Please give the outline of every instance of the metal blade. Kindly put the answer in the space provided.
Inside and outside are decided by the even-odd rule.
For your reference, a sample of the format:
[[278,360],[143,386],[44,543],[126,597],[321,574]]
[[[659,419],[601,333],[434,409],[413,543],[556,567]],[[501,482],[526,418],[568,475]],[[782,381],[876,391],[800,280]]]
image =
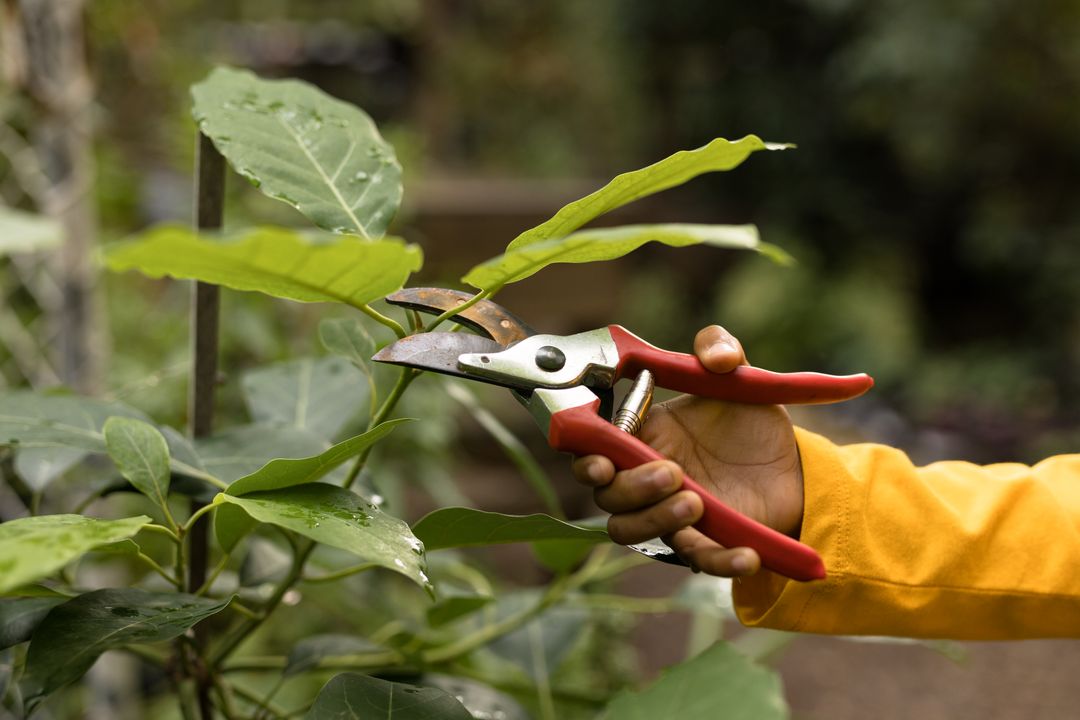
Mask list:
[[[496,303],[489,300],[482,300],[453,318],[453,322],[459,323],[499,343],[504,347],[537,333],[531,327],[515,315]],[[390,304],[434,315],[439,315],[446,311],[460,306],[472,298],[471,294],[456,290],[441,288],[406,288],[387,297],[386,301]]]
[[464,353],[497,353],[505,348],[489,338],[463,333],[448,333],[432,332],[413,335],[399,340],[385,347],[372,357],[374,361],[405,366],[512,388],[518,388],[528,391],[532,390],[531,386],[499,381],[471,374],[459,366],[458,357]]

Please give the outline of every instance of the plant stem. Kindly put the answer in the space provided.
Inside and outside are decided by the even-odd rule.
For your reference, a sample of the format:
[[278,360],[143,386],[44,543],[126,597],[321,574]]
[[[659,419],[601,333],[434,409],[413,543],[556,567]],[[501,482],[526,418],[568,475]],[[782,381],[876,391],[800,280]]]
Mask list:
[[215,668],[236,649],[277,607],[287,592],[302,575],[304,564],[316,546],[315,542],[308,542],[305,547],[299,548],[295,551],[292,565],[287,575],[278,586],[274,593],[255,617],[246,619],[231,635],[227,637],[212,657],[211,663]]
[[149,531],[167,536],[170,540],[177,544],[180,543],[180,538],[174,531],[164,526],[156,524],[148,524],[139,529],[141,531]]
[[271,703],[259,698],[258,695],[238,686],[233,686],[232,690],[236,695],[245,700],[254,704],[269,713],[276,718],[282,719],[288,717],[286,711],[282,710]]
[[214,486],[220,490],[227,490],[228,484],[216,477],[206,472],[175,459],[173,459],[170,464],[177,470],[191,477],[202,480]]
[[376,321],[392,330],[398,338],[403,338],[408,335],[407,331],[396,321],[389,317],[375,310],[366,303],[354,306]]
[[239,717],[233,699],[233,688],[217,673],[211,674],[210,679],[215,690],[220,700],[219,709],[227,720],[232,720]]
[[230,556],[225,553],[207,580],[194,594],[198,596],[203,595],[209,591],[213,584],[221,573],[227,566]]
[[198,508],[189,518],[180,529],[180,535],[183,536],[189,533],[199,518],[215,509],[215,505],[211,503]]
[[[393,410],[405,391],[414,379],[418,376],[419,372],[409,368],[403,368],[394,387],[372,419],[369,428],[374,427],[386,420]],[[364,466],[370,454],[370,447],[358,456],[343,484],[344,488],[351,488]]]
[[359,573],[378,566],[373,563],[363,563],[321,575],[313,576],[302,576],[301,581],[308,583],[316,583],[331,582]]
[[529,642],[534,673],[537,678],[537,691],[539,708],[542,720],[557,720],[551,691],[550,680],[544,650],[542,635],[539,625],[534,624],[529,626]]
[[229,608],[234,610],[245,617],[254,620],[261,620],[260,615],[241,603],[234,600],[229,604]]
[[140,551],[135,556],[147,565],[158,574],[179,590],[183,590],[183,585],[182,580],[172,576],[155,561],[151,557]]
[[444,312],[438,316],[426,327],[425,332],[429,332],[433,330],[442,323],[450,319],[456,315],[470,308],[479,302],[490,297],[494,294],[495,290],[486,290],[478,293],[467,301],[460,305]]
[[[188,408],[189,432],[194,439],[207,436],[212,433],[215,388],[217,382],[220,309],[220,287],[196,281],[191,306],[191,343],[192,361]],[[195,202],[194,223],[198,231],[219,230],[223,224],[225,188],[225,160],[207,136],[197,130],[197,149],[195,175]],[[201,587],[206,581],[209,552],[209,530],[204,524],[189,535],[190,561],[187,565],[187,587],[191,591]],[[212,679],[200,673],[195,679],[198,704],[202,720],[213,720],[211,693]],[[206,625],[196,625],[192,631],[197,648],[205,647],[207,638]],[[178,577],[184,578],[184,546],[181,542],[178,552]],[[196,516],[204,504],[193,499],[190,505],[192,517]],[[187,651],[177,644],[177,653],[182,659]],[[186,662],[184,668],[190,678],[192,668]]]

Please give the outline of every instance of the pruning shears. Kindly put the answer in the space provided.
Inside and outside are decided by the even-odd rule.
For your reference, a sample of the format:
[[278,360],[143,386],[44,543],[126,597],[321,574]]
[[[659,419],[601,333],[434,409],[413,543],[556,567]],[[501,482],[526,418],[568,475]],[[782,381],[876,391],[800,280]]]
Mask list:
[[[724,401],[757,404],[814,404],[838,402],[860,396],[874,384],[867,374],[837,376],[808,372],[778,373],[743,365],[726,374],[710,373],[694,355],[672,352],[651,345],[617,324],[572,335],[539,334],[504,307],[483,299],[453,317],[454,321],[478,333],[428,332],[405,337],[383,348],[372,359],[507,387],[531,413],[553,449],[578,455],[606,455],[620,471],[665,457],[633,435],[646,412],[653,383],[672,390]],[[704,514],[694,527],[725,547],[750,547],[758,553],[764,567],[794,580],[805,581],[825,578],[824,563],[814,550],[733,510],[684,474],[682,488],[698,493],[704,504]],[[442,288],[407,288],[386,298],[389,303],[419,312],[438,314],[465,304],[471,297],[466,293]],[[638,378],[615,424],[610,423],[613,387],[621,378]],[[633,548],[651,556],[661,555],[654,544]],[[668,561],[681,562],[669,551]]]

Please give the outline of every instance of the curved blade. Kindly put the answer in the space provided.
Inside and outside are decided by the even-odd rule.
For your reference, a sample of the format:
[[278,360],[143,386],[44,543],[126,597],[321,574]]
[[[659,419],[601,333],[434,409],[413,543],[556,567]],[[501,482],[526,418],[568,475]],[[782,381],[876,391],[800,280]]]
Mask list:
[[[453,318],[453,322],[459,323],[499,343],[504,347],[535,334],[534,330],[518,317],[493,301],[482,300]],[[405,288],[387,297],[386,301],[390,304],[428,314],[439,315],[446,311],[457,307],[472,299],[473,295],[466,292],[442,288]]]
[[430,332],[410,336],[399,340],[385,347],[373,356],[374,361],[393,364],[476,380],[502,386],[532,390],[531,386],[495,380],[471,374],[459,366],[458,357],[466,353],[497,353],[504,349],[499,343],[484,337],[462,333],[450,333]]

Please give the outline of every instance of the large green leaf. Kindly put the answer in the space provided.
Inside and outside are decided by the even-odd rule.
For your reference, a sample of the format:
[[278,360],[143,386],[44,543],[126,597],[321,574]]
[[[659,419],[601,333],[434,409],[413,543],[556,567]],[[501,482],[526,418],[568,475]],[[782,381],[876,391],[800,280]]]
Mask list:
[[791,147],[783,144],[767,143],[752,134],[735,141],[718,138],[695,150],[680,151],[650,166],[618,175],[602,188],[561,208],[551,219],[521,234],[509,244],[508,251],[568,235],[593,219],[624,205],[647,196],[682,184],[703,173],[730,170],[742,163],[752,152],[763,150],[779,150]]
[[643,691],[621,693],[608,706],[603,718],[613,720],[652,720],[663,717],[679,718],[683,720],[714,720],[720,711],[726,720],[779,720],[789,717],[779,678],[773,671],[754,664],[726,643],[720,642],[692,659],[668,670],[655,682]]
[[359,108],[334,98],[306,83],[295,80],[263,80],[248,71],[217,67],[205,80],[192,87],[193,115],[203,133],[207,135],[236,171],[250,180],[267,195],[292,205],[323,229],[373,238],[381,236],[397,211],[402,195],[401,170],[391,146],[382,138],[370,117]]
[[213,512],[213,527],[215,536],[224,553],[231,553],[239,542],[256,527],[257,522],[240,507],[228,504],[220,504]]
[[[362,435],[328,449],[324,440],[307,431],[271,425],[259,424],[231,428],[198,442],[198,450],[206,467],[218,477],[232,483],[229,490],[233,494],[276,488],[336,476],[334,470],[350,457],[347,452],[360,453],[400,422],[394,421]],[[230,553],[242,538],[255,527],[256,521],[237,506],[223,505],[214,511],[214,533],[223,550]],[[346,469],[340,468],[343,478]]]
[[[9,443],[18,447],[16,463],[19,470],[29,468],[31,478],[38,483],[37,490],[83,457],[86,452],[106,453],[106,445],[103,429],[106,420],[115,416],[150,422],[144,414],[127,405],[76,396],[39,394],[31,391],[0,392],[0,445]],[[163,428],[171,457],[171,467],[181,474],[197,477],[201,471],[188,440],[170,428]],[[41,450],[31,454],[24,466],[18,460],[26,449]]]
[[728,248],[750,249],[765,253],[782,262],[790,262],[790,257],[774,246],[760,242],[757,228],[752,225],[738,225],[657,224],[625,226],[584,230],[562,237],[508,249],[506,253],[476,266],[462,280],[483,290],[494,291],[506,284],[527,278],[550,264],[559,263],[584,263],[611,260],[626,255],[646,243],[655,241],[673,247],[682,247],[699,244]]
[[68,563],[97,547],[129,538],[150,522],[150,517],[140,516],[115,520],[102,520],[76,515],[46,515],[13,520],[0,524],[0,593],[48,576]]
[[587,540],[599,543],[609,540],[606,531],[577,526],[543,514],[523,516],[510,515],[461,507],[452,507],[433,511],[419,520],[413,527],[413,531],[429,551],[445,548],[547,540]]
[[253,424],[229,428],[196,441],[196,449],[206,470],[228,483],[254,473],[271,461],[277,458],[305,458],[318,455],[327,449],[329,444],[326,440],[309,432],[286,427],[262,424]]
[[192,279],[245,291],[255,291],[302,302],[337,302],[359,307],[400,289],[411,272],[420,269],[423,257],[419,247],[394,239],[366,242],[353,237],[330,237],[330,241],[315,243],[294,230],[266,227],[252,229],[232,239],[220,241],[199,238],[190,228],[166,224],[150,230],[137,239],[112,246],[106,256],[106,264],[114,271],[136,270],[151,277],[169,276],[180,279]]
[[108,453],[120,472],[135,488],[155,502],[160,507],[167,509],[170,477],[170,459],[167,443],[162,434],[152,425],[133,418],[113,417],[107,420],[103,429]]
[[0,258],[10,254],[39,251],[54,248],[60,245],[63,237],[62,229],[58,221],[43,216],[14,209],[0,205]]
[[370,375],[370,358],[375,352],[376,344],[374,339],[361,322],[353,318],[330,318],[319,322],[319,333],[320,339],[326,349],[335,354],[347,358],[366,373]]
[[226,493],[218,494],[215,503],[229,503],[238,506],[257,521],[276,525],[296,532],[318,542],[350,552],[366,562],[401,573],[431,591],[431,585],[424,568],[423,545],[413,534],[406,523],[381,511],[373,504],[349,490],[323,483],[311,483],[265,492],[256,492],[239,497]]
[[336,357],[307,358],[265,366],[245,373],[240,382],[252,418],[257,422],[275,423],[307,430],[327,439],[333,439],[344,425],[361,410],[367,413],[369,386],[365,374],[345,359]]
[[34,629],[51,609],[68,600],[63,596],[51,597],[25,597],[0,599],[0,648],[6,648],[25,641],[29,639]]
[[81,677],[104,651],[125,645],[160,642],[175,638],[200,621],[224,609],[232,599],[214,600],[181,593],[156,593],[130,588],[100,590],[84,594],[53,609],[35,630],[28,650],[23,685],[28,709],[55,690]]
[[29,391],[16,391],[0,394],[0,443],[10,443],[25,447],[66,447],[101,453],[106,452],[102,428],[108,417],[117,416],[147,419],[141,412],[122,404],[66,395],[44,395]]
[[83,460],[89,453],[78,448],[58,447],[20,447],[15,458],[15,471],[33,491],[41,491],[50,483]]
[[410,420],[402,418],[385,422],[366,432],[337,444],[317,456],[299,459],[274,459],[257,471],[241,478],[230,484],[227,493],[238,496],[255,492],[275,490],[317,481],[323,478],[346,461],[362,453],[387,435],[397,426]]
[[451,695],[437,688],[416,686],[384,680],[364,675],[345,673],[335,677],[324,686],[305,718],[309,720],[370,720],[375,717],[384,720],[472,720],[472,716],[466,708]]

